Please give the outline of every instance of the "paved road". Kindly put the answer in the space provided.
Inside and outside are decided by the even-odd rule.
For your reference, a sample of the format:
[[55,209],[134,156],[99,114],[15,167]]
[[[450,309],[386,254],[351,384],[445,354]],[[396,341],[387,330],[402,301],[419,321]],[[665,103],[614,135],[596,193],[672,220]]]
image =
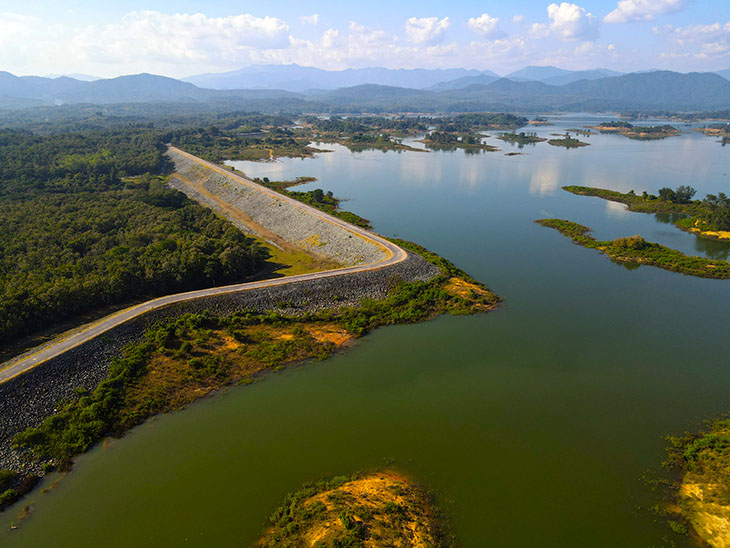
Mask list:
[[234,179],[259,191],[270,195],[276,199],[286,201],[310,214],[340,227],[356,236],[363,238],[384,249],[386,258],[376,262],[320,272],[193,291],[160,297],[115,313],[67,337],[53,343],[39,347],[39,351],[30,353],[0,365],[0,383],[5,382],[106,332],[118,325],[151,311],[175,303],[212,296],[234,293],[275,286],[384,268],[400,262],[406,259],[407,254],[403,249],[375,234],[355,226],[307,205],[263,187],[240,175],[231,172],[173,147],[168,147],[176,152],[200,164]]

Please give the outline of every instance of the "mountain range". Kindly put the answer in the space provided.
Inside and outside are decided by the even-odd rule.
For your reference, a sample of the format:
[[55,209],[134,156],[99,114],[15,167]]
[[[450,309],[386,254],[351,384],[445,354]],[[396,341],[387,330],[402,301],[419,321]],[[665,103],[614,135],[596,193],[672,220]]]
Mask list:
[[[67,77],[47,78],[32,76],[19,77],[0,71],[0,109],[14,110],[38,106],[85,104],[158,103],[201,105],[205,108],[278,111],[341,112],[371,112],[406,111],[421,112],[495,110],[519,111],[588,110],[718,110],[730,108],[730,80],[716,73],[680,73],[665,71],[620,74],[604,69],[585,71],[567,71],[553,67],[528,67],[502,78],[493,73],[461,69],[439,70],[414,69],[410,70],[369,69],[330,71],[288,65],[277,68],[266,67],[257,89],[254,85],[255,76],[262,67],[252,67],[217,77],[228,78],[229,85],[239,81],[241,87],[229,89],[213,89],[167,77],[145,74],[87,81]],[[298,74],[302,78],[295,81],[305,90],[267,89],[263,84],[277,82],[276,78]],[[244,80],[248,82],[248,89],[242,89]]]

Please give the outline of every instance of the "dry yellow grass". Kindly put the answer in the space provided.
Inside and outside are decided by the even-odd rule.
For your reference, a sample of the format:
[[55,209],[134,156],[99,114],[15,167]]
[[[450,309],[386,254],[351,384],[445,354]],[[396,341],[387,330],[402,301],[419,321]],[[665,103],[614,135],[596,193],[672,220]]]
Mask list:
[[329,488],[296,502],[291,510],[293,520],[288,518],[272,527],[258,543],[260,547],[298,546],[311,548],[336,545],[356,538],[357,545],[367,548],[430,548],[450,545],[440,537],[435,511],[430,504],[429,497],[402,475],[391,471],[383,471],[369,474],[349,480],[333,488]]

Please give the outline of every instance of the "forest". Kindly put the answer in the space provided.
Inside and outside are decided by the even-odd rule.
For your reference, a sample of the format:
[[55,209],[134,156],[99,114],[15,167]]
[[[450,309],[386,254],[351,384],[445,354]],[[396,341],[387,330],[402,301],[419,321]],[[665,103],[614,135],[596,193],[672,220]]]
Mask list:
[[0,131],[0,344],[37,332],[71,317],[103,307],[175,292],[238,281],[260,270],[269,254],[229,223],[164,184],[166,168],[162,135],[150,131],[120,130],[59,134],[51,137],[13,130]]

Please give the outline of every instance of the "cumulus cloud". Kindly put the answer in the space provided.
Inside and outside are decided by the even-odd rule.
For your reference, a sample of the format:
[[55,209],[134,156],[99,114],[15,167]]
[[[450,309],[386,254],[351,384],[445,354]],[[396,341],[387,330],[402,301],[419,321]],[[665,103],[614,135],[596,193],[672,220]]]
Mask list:
[[524,20],[524,15],[519,14],[512,16],[512,22],[516,24],[519,24],[523,22]]
[[[702,59],[709,59],[730,57],[730,22],[723,23],[717,22],[716,23],[703,25],[699,24],[682,27],[667,26],[654,28],[655,33],[663,36],[678,49],[674,56]],[[664,57],[673,56],[665,52]]]
[[565,40],[595,40],[598,36],[597,23],[594,16],[578,5],[566,2],[559,4],[552,3],[547,7],[547,11],[550,21],[550,30]]
[[469,19],[467,24],[470,29],[476,33],[486,37],[494,36],[499,33],[497,28],[499,19],[495,17],[490,17],[487,13],[483,13],[481,16]]
[[212,18],[202,14],[166,14],[154,11],[143,11],[126,14],[120,23],[101,26],[90,26],[73,38],[72,48],[79,56],[93,61],[125,63],[143,59],[164,60],[168,62],[196,62],[247,59],[246,51],[256,48],[283,48],[289,45],[288,31],[290,27],[282,20],[268,16],[260,18],[249,14]]
[[440,20],[436,17],[421,18],[411,17],[406,21],[405,28],[406,35],[411,42],[418,44],[435,44],[442,41],[444,32],[451,26],[451,20],[447,17]]
[[528,30],[528,36],[532,38],[540,39],[549,36],[550,30],[546,24],[540,23],[533,23]]
[[26,75],[39,60],[48,59],[63,59],[65,55],[65,33],[56,24],[49,24],[35,17],[14,13],[0,13],[0,65],[3,69]]
[[617,7],[603,18],[604,22],[609,23],[623,23],[631,21],[649,21],[654,19],[657,15],[679,11],[688,5],[691,0],[619,0]]
[[316,26],[319,22],[319,14],[315,14],[317,13],[307,16],[303,16],[299,17],[299,21],[303,24],[307,24]]

